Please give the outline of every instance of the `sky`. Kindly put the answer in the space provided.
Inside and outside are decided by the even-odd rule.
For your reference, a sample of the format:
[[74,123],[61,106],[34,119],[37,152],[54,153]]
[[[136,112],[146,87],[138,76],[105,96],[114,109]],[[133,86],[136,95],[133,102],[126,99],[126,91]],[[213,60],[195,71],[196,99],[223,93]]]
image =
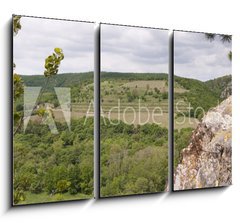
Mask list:
[[14,62],[16,66],[15,72],[24,75],[44,74],[44,68],[45,58],[53,53],[54,48],[57,47],[62,48],[65,57],[60,66],[59,73],[93,71],[94,61],[94,56],[93,52],[94,48],[94,23],[88,23],[47,19],[25,17],[21,17],[21,29],[15,37],[14,35],[13,48],[14,52],[13,54]]
[[113,25],[107,25],[103,24],[101,27],[101,71],[129,72],[168,73],[168,30],[134,27],[123,26]]
[[205,34],[201,33],[186,32],[180,31],[174,31],[174,74],[180,76],[197,79],[203,81],[216,78],[222,76],[231,74],[231,62],[227,56],[231,48],[231,43],[222,43],[219,38],[219,35],[217,35],[214,41],[210,41],[205,38]]
[[[43,74],[45,58],[52,53],[55,47],[59,47],[63,49],[65,57],[60,66],[59,73],[93,71],[94,59],[94,24],[90,23],[34,18],[22,17],[21,22],[22,28],[14,38],[14,62],[16,65],[16,73],[27,75]],[[101,24],[101,71],[130,72],[147,72],[168,73],[168,30]],[[207,40],[202,33],[196,33],[175,31],[174,36],[174,73],[180,76],[198,79],[204,81],[228,74],[231,74],[231,63],[227,57],[228,52],[231,50],[231,43],[223,43],[217,39],[211,42]]]

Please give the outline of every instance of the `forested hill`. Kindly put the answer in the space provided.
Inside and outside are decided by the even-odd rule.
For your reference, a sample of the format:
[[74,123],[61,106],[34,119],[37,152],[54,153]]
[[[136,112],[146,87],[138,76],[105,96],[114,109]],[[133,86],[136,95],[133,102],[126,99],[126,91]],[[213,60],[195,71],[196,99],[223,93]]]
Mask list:
[[231,75],[228,75],[221,77],[211,80],[205,82],[208,87],[217,94],[220,98],[225,99],[231,95],[232,93],[232,77]]
[[[55,76],[50,80],[48,86],[50,87],[48,88],[59,87],[68,87],[76,85],[84,81],[94,82],[93,81],[93,72],[87,72],[85,73],[67,73],[59,74]],[[46,78],[43,76],[45,75],[21,75],[25,85],[28,86],[42,86],[45,84]]]
[[[189,91],[187,91],[181,94],[179,94],[175,93],[174,95],[175,99],[182,99],[186,100],[192,104],[190,105],[194,108],[193,109],[189,115],[196,118],[201,119],[203,116],[203,112],[197,108],[200,106],[206,111],[207,111],[211,108],[217,106],[217,104],[225,99],[231,95],[232,91],[231,92],[232,87],[231,86],[232,82],[231,79],[231,75],[227,75],[229,76],[225,76],[204,82],[203,82],[199,80],[180,77],[179,76],[175,76],[174,81],[175,79],[175,85],[177,85]],[[196,113],[192,112],[196,111]]]
[[[176,82],[186,89],[189,90],[201,91],[205,91],[209,92],[210,91],[218,97],[220,97],[222,93],[222,92],[226,90],[226,88],[231,88],[232,82],[232,77],[231,75],[227,75],[225,76],[224,76],[210,80],[209,80],[205,82],[199,80],[175,76],[175,82]],[[224,99],[228,97],[228,96],[224,97],[222,98]],[[231,91],[230,94],[231,96]]]
[[[87,72],[83,73],[65,73],[56,75],[53,79],[49,84],[50,87],[69,87],[77,84],[83,81],[86,81],[93,82],[93,72]],[[138,80],[160,80],[165,79],[165,81],[168,77],[168,74],[162,73],[129,73],[109,72],[101,72],[101,80],[106,79],[111,79]],[[21,75],[26,86],[41,86],[45,84],[46,78],[42,75]]]
[[[202,97],[208,95],[210,100],[218,98],[224,99],[231,95],[231,87],[232,79],[230,74],[226,76],[220,77],[215,79],[204,82],[194,79],[186,78],[175,76],[175,82],[182,87],[189,91],[189,93],[184,93],[190,96],[195,98]],[[65,73],[56,75],[55,77],[51,79],[48,85],[48,88],[51,89],[54,87],[68,87],[75,86],[81,84],[88,84],[93,82],[93,72],[86,72],[84,73]],[[162,73],[131,73],[109,72],[101,72],[101,80],[109,79],[124,80],[168,80],[168,74]],[[43,86],[46,80],[45,75],[21,75],[26,86]]]
[[168,74],[164,73],[130,73],[112,72],[101,72],[101,79],[118,79],[131,80],[167,80],[168,78]]

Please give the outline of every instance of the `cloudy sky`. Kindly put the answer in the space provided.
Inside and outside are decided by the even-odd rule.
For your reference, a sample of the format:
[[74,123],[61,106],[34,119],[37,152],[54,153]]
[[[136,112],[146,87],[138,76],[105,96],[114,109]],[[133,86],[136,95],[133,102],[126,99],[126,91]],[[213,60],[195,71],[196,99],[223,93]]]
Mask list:
[[163,72],[168,73],[168,31],[164,30],[156,29],[142,28],[122,26],[112,25],[101,25],[101,70],[104,71],[131,72]]
[[204,81],[226,75],[231,74],[231,63],[227,56],[231,48],[231,43],[222,43],[219,39],[218,35],[215,40],[211,42],[206,39],[204,34],[200,33],[196,33],[175,31],[174,34],[174,71],[175,75],[191,78],[198,79]]
[[62,48],[64,53],[65,57],[60,66],[59,73],[72,72],[78,72],[93,71],[94,59],[93,50],[94,24],[90,23],[86,23],[69,21],[62,21],[49,19],[45,19],[22,17],[21,22],[22,28],[14,38],[14,55],[13,55],[17,73],[26,75],[43,74],[45,59],[48,55],[52,54],[55,47]]

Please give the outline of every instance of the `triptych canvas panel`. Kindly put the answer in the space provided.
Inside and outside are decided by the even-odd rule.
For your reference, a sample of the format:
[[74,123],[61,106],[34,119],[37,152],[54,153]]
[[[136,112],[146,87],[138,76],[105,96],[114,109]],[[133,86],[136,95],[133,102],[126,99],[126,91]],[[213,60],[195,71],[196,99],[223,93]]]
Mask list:
[[[13,205],[18,205],[87,199],[94,198],[94,171],[99,175],[99,192],[95,197],[101,198],[162,192],[170,190],[183,190],[224,186],[231,185],[231,123],[231,95],[232,91],[231,76],[231,36],[179,31],[174,31],[173,44],[173,64],[169,65],[170,45],[169,30],[108,24],[100,24],[99,67],[100,72],[99,83],[94,83],[94,43],[94,23],[19,16],[13,16],[13,176]],[[94,120],[94,108],[97,99],[99,103],[99,166],[94,169]],[[100,86],[100,94],[93,98],[96,84]],[[171,181],[168,176],[172,169],[173,184],[168,186]],[[168,72],[172,65],[174,73]]]
[[93,82],[94,40],[94,23],[90,23],[23,17],[14,17],[14,39],[13,50],[14,69],[13,82],[14,86],[13,93],[13,117],[14,121],[13,132],[13,204],[26,204],[52,202],[65,200],[88,199],[93,197],[93,159],[94,145],[93,98],[94,86]]
[[101,27],[101,96],[100,100],[101,104],[100,147],[100,180],[100,197],[106,197],[139,194],[152,193],[164,191],[167,184],[168,170],[168,30],[167,30],[111,25],[102,25]]
[[174,129],[174,190],[182,190],[206,188],[217,187],[231,185],[232,179],[232,164],[231,160],[232,152],[232,88],[231,65],[232,54],[231,47],[231,36],[225,35],[210,34],[193,32],[175,31],[174,34]]

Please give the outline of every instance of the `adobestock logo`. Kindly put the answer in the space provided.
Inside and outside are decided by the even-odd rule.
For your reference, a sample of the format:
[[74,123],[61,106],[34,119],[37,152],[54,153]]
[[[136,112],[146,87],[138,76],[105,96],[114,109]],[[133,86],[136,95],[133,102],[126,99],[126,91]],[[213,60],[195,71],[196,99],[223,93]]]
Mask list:
[[155,124],[160,125],[162,124],[161,119],[164,115],[164,113],[163,109],[159,106],[151,107],[143,106],[141,103],[141,99],[138,99],[138,103],[135,104],[131,106],[129,103],[127,106],[121,104],[121,100],[119,99],[118,98],[117,104],[109,109],[104,109],[104,106],[101,106],[101,117],[103,117],[104,124],[106,124],[106,120],[104,119],[108,119],[109,123],[112,125],[116,125],[120,124],[121,119],[124,123],[131,125],[132,124],[137,124],[142,125],[146,124],[150,122]]
[[[107,125],[106,119],[110,125],[118,126],[121,122],[131,125],[142,125],[150,123],[167,127],[169,119],[169,113],[168,102],[163,107],[160,101],[159,106],[155,104],[147,104],[139,99],[134,103],[127,103],[118,99],[117,101],[111,102],[111,106],[102,102],[100,109],[102,118],[104,125]],[[56,108],[52,103],[43,102],[39,102],[42,96],[42,87],[24,87],[24,118],[23,116],[24,132],[25,132],[29,122],[34,115],[41,117],[41,123],[48,125],[49,128],[52,134],[58,134],[59,132],[55,121],[54,112],[61,112],[69,130],[71,130],[71,118],[72,114],[71,95],[71,88],[61,87],[54,87],[54,91],[57,97],[57,101],[60,107]],[[180,100],[174,105],[174,123],[179,126],[190,126],[198,124],[200,119],[204,117],[206,113],[203,107],[194,108],[190,103]],[[83,125],[86,125],[88,117],[92,118],[94,115],[94,100],[90,100],[87,106],[86,112],[83,113],[79,116],[85,118]],[[213,115],[217,119],[221,119],[217,115]]]

